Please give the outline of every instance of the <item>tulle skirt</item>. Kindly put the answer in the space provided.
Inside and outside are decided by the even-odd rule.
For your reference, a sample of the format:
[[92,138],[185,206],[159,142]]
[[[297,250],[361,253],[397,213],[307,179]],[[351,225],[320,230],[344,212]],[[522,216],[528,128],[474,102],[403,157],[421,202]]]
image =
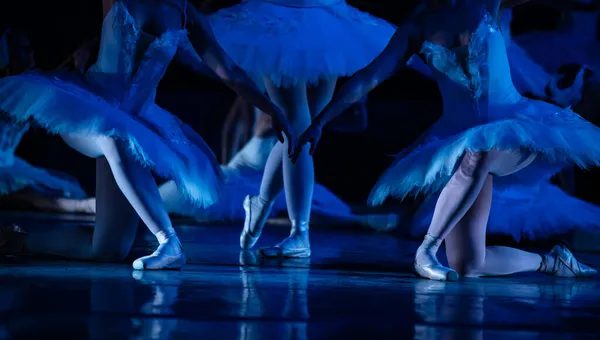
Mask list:
[[[545,181],[537,185],[522,186],[518,185],[498,186],[494,187],[491,210],[487,228],[487,234],[509,236],[517,241],[524,240],[542,240],[554,236],[564,234],[575,229],[589,229],[600,230],[600,207],[571,196],[549,182]],[[413,236],[421,236],[425,235],[430,224],[437,199],[437,197],[432,197],[426,201],[413,218],[413,223],[411,232]]]
[[490,107],[489,112],[489,122],[469,128],[445,138],[430,138],[406,155],[399,155],[378,181],[370,194],[369,203],[373,205],[380,204],[390,196],[402,199],[410,195],[429,194],[440,191],[450,178],[459,162],[466,151],[477,152],[495,150],[524,150],[538,154],[535,161],[524,169],[507,177],[500,177],[498,182],[528,184],[549,178],[563,168],[572,164],[585,168],[600,165],[600,129],[570,110],[560,108],[545,102],[523,98],[520,102],[499,107]]
[[0,167],[0,195],[6,195],[23,189],[30,188],[38,192],[55,197],[79,199],[86,198],[86,194],[80,186],[77,180],[63,173],[39,168],[33,166],[20,158],[15,157],[11,165]]
[[[80,77],[70,74],[60,73],[33,72],[17,76],[0,79],[0,110],[5,111],[16,123],[21,123],[33,121],[52,133],[59,134],[96,137],[103,136],[125,141],[134,157],[158,175],[175,181],[186,197],[196,204],[206,206],[214,203],[218,198],[218,189],[221,185],[222,175],[215,156],[199,135],[188,126],[150,100],[134,115],[120,109],[122,103],[112,99],[122,94],[120,86],[117,90],[89,81],[95,77]],[[106,80],[106,75],[99,74],[94,78]]]
[[395,31],[395,26],[346,4],[345,1],[332,0],[294,1],[276,1],[250,0],[241,4],[221,10],[211,16],[211,23],[215,36],[226,52],[238,65],[261,83],[265,77],[269,78],[275,86],[288,86],[305,83],[313,84],[322,79],[330,79],[351,75],[366,66],[383,51]]
[[[245,213],[243,209],[243,202],[247,194],[259,192],[263,172],[248,170],[237,171],[225,168],[226,176],[230,179],[222,191],[222,198],[218,203],[208,207],[202,207],[192,204],[183,197],[172,181],[162,185],[159,189],[167,210],[171,213],[193,218],[202,222],[213,222],[218,221],[235,222],[244,221]],[[331,216],[348,217],[352,216],[351,208],[324,186],[316,184],[314,188],[312,207],[313,213]],[[287,210],[285,195],[279,195],[275,201],[273,207],[272,214],[275,215]]]

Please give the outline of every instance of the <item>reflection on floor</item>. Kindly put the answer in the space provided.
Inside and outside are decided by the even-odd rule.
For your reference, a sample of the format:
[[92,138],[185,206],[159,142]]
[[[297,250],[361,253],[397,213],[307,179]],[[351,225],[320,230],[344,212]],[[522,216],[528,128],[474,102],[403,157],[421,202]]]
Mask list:
[[[314,256],[309,260],[281,261],[265,261],[252,252],[240,252],[237,244],[240,227],[178,226],[192,263],[180,272],[134,272],[129,264],[101,264],[20,258],[4,258],[0,266],[0,338],[13,339],[269,339],[554,339],[597,339],[600,319],[600,280],[568,280],[533,274],[506,278],[466,280],[456,283],[444,283],[416,279],[410,273],[411,255],[417,244],[386,235],[355,231],[315,230],[312,235]],[[23,227],[29,229],[73,226],[77,220],[24,215],[16,218]],[[274,227],[267,230],[259,246],[273,244],[286,234],[286,229]],[[132,258],[148,251],[147,235],[140,233]],[[598,267],[600,263],[600,255],[578,254],[580,258]],[[0,220],[15,219],[2,214]]]

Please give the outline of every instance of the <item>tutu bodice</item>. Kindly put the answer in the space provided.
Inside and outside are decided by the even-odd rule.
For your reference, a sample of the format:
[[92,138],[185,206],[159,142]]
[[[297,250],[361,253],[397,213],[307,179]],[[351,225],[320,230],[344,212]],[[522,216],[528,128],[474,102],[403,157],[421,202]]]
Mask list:
[[409,195],[430,194],[440,191],[451,177],[465,152],[486,152],[492,150],[528,150],[536,154],[535,161],[522,170],[509,176],[499,178],[495,184],[524,184],[547,180],[565,166],[575,165],[585,169],[600,164],[600,147],[590,141],[600,139],[600,129],[588,122],[572,111],[541,101],[525,98],[517,90],[512,80],[504,37],[489,15],[484,16],[478,27],[471,36],[466,49],[453,50],[426,41],[423,45],[421,53],[432,70],[431,74],[437,82],[443,99],[444,109],[442,116],[429,130],[424,141],[408,152],[400,153],[392,164],[380,178],[370,194],[369,204],[381,204],[389,195],[402,199]]
[[485,15],[475,32],[471,35],[466,56],[461,56],[456,52],[443,46],[429,42],[423,44],[421,51],[427,62],[435,71],[433,75],[438,83],[444,104],[444,115],[452,115],[453,120],[468,120],[471,126],[502,118],[502,107],[511,106],[518,103],[523,99],[513,84],[505,45],[505,40],[498,27],[492,23],[492,19],[489,15]]

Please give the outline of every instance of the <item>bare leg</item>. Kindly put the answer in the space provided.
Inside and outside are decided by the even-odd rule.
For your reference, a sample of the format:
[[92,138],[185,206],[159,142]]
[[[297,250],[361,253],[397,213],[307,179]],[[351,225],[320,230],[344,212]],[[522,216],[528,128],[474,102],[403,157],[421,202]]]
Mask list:
[[65,213],[95,214],[95,198],[79,199],[75,199],[56,197],[52,197],[44,195],[31,191],[21,191],[9,195],[1,200],[8,202],[12,201],[23,202],[38,210],[48,212]]

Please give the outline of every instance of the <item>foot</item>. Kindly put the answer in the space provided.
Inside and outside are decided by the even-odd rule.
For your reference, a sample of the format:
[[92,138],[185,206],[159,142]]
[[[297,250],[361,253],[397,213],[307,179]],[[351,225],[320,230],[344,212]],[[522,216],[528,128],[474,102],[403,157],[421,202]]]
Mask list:
[[251,249],[256,243],[260,237],[264,226],[270,214],[272,207],[272,203],[267,202],[258,196],[246,196],[243,205],[245,212],[245,218],[244,227],[240,237],[240,247],[243,249]]
[[441,265],[436,256],[436,253],[441,241],[427,235],[422,245],[417,250],[414,263],[414,270],[416,275],[422,278],[440,281],[457,281],[459,277],[458,273],[450,268],[445,267]]
[[25,253],[25,247],[26,235],[28,234],[15,224],[11,225],[0,225],[0,255],[19,255]]
[[136,270],[156,270],[177,269],[181,269],[186,263],[186,258],[183,252],[182,246],[177,236],[176,235],[172,235],[165,240],[164,242],[160,243],[156,251],[151,255],[139,258],[133,262],[133,268]]
[[260,250],[261,254],[266,257],[306,258],[311,256],[311,250],[308,233],[293,233],[287,238],[278,244],[272,247],[267,247]]
[[578,261],[576,259],[569,249],[562,245],[556,245],[551,251],[551,252],[543,256],[542,264],[539,271],[559,277],[567,277],[571,278],[580,277],[592,277],[597,274],[597,270]]

